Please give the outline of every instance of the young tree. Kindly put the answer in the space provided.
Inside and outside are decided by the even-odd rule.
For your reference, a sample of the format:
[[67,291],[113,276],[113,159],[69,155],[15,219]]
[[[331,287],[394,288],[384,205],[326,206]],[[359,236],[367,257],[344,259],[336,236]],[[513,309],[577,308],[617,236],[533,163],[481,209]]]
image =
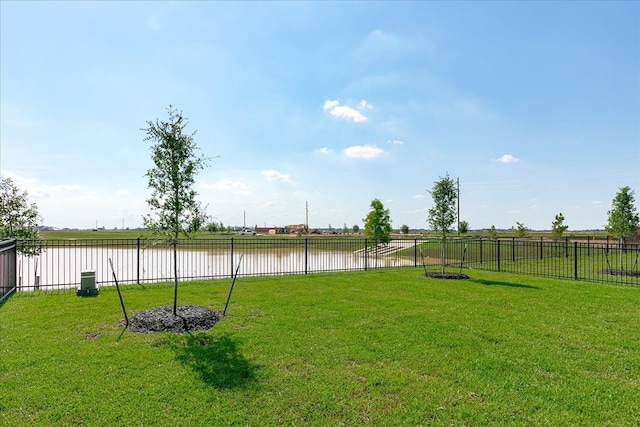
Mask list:
[[387,244],[390,240],[390,235],[392,230],[391,226],[390,211],[384,207],[381,201],[375,198],[370,204],[371,210],[364,220],[364,232],[365,236],[374,239],[376,245],[379,243]]
[[456,205],[457,195],[455,182],[447,175],[435,182],[431,191],[428,190],[433,198],[434,206],[428,210],[428,221],[433,230],[441,234],[441,270],[444,274],[445,266],[445,245],[447,234],[452,231],[452,226],[457,218]]
[[629,186],[621,187],[613,200],[611,210],[608,211],[608,221],[605,230],[617,239],[623,240],[636,234],[640,222],[638,214],[636,212],[634,192]]
[[404,224],[403,224],[400,229],[401,233],[404,233],[402,234],[407,235],[409,233],[409,229],[408,225]]
[[215,233],[223,229],[219,224],[214,221],[207,223],[205,226],[206,231],[210,233]]
[[487,233],[490,239],[495,239],[497,238],[497,230],[494,224],[489,229]]
[[604,229],[620,241],[620,269],[623,270],[622,244],[626,238],[636,234],[640,221],[638,214],[636,212],[634,192],[628,185],[619,189],[612,202],[611,210],[608,211],[608,222]]
[[553,220],[552,225],[552,229],[551,231],[553,239],[557,241],[562,237],[563,233],[567,230],[568,226],[563,224],[565,218],[561,212],[555,216],[554,222]]
[[352,229],[353,233],[357,234],[357,232],[358,234],[360,229],[359,225],[355,224],[356,225],[353,225]]
[[516,237],[522,238],[526,236],[527,234],[527,228],[523,223],[517,222],[516,223]]
[[458,232],[463,235],[467,234],[469,230],[469,225],[467,221],[465,220],[464,220],[459,223],[459,227]]
[[164,241],[173,246],[174,264],[174,295],[173,314],[177,316],[177,298],[178,278],[177,249],[178,239],[181,235],[188,238],[206,222],[204,211],[196,198],[197,193],[193,188],[196,173],[206,166],[206,158],[196,156],[198,147],[193,138],[195,132],[191,134],[184,133],[188,122],[181,113],[169,106],[167,110],[169,117],[167,121],[147,121],[148,128],[141,129],[146,133],[145,141],[152,141],[151,151],[154,167],[147,171],[148,187],[153,191],[147,202],[153,213],[143,217],[144,225]]
[[0,179],[0,240],[5,239],[21,239],[22,243],[19,248],[20,252],[29,256],[38,255],[42,249],[41,240],[37,226],[37,222],[40,217],[38,211],[37,204],[28,202],[28,193],[25,191],[21,193],[11,178]]

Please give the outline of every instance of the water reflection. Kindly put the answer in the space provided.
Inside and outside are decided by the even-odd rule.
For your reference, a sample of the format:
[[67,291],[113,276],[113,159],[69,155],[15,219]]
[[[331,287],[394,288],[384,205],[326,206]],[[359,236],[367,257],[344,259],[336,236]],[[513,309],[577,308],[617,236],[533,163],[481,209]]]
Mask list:
[[[112,259],[116,277],[119,283],[147,283],[173,280],[173,249],[156,247],[136,249],[112,247],[62,247],[45,249],[38,257],[18,256],[18,289],[26,290],[42,288],[51,289],[75,287],[79,285],[81,271],[95,271],[97,284],[106,285],[115,283],[107,260]],[[412,260],[390,255],[375,255],[370,251],[342,252],[287,247],[270,250],[247,249],[223,250],[178,250],[177,259],[178,272],[181,280],[187,280],[232,277],[242,254],[243,256],[238,272],[239,276],[248,276],[309,273],[327,271],[359,270],[414,265]]]

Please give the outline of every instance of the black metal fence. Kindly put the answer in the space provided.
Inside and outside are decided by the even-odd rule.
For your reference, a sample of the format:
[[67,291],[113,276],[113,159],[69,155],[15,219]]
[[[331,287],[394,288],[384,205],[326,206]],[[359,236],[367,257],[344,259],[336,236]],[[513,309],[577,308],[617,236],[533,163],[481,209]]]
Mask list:
[[[318,237],[248,237],[181,240],[178,245],[177,266],[181,280],[199,280],[232,277],[239,263],[238,275],[245,276],[299,274],[339,271],[349,271],[401,267],[436,269],[441,261],[440,241],[434,240],[408,239],[392,240],[389,244],[376,246],[371,240],[362,238]],[[639,285],[638,264],[640,245],[620,245],[603,241],[554,241],[518,239],[451,239],[446,242],[444,258],[448,269],[464,270],[473,269],[631,285]],[[80,240],[43,240],[41,255],[30,257],[17,254],[17,290],[50,290],[79,286],[82,271],[94,271],[98,284],[105,285],[112,284],[114,272],[110,269],[109,258],[113,263],[118,283],[145,283],[171,281],[173,277],[173,248],[142,239],[84,239]],[[29,245],[29,241],[19,241],[17,245]]]
[[[638,267],[640,252],[640,245],[612,243],[608,240],[583,242],[566,240],[554,241],[517,239],[513,238],[501,240],[486,240],[480,239],[466,242],[462,241],[456,242],[451,249],[456,253],[458,259],[464,259],[463,267],[502,272],[507,272],[565,279],[581,280],[638,286],[640,282],[640,274]],[[460,254],[466,247],[469,251],[467,257]]]
[[17,248],[16,240],[0,241],[0,303],[6,299],[10,294],[16,290],[16,270]]

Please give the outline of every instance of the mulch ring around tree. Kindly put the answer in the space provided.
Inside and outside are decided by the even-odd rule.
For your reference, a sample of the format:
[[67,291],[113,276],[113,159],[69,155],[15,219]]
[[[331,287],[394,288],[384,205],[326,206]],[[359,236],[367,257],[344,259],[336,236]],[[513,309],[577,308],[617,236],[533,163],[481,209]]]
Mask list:
[[640,277],[640,271],[638,270],[619,270],[608,269],[600,271],[600,274],[604,274],[616,276],[625,276],[636,277]]
[[442,279],[449,279],[458,280],[465,279],[469,279],[471,278],[467,275],[463,273],[447,272],[426,272],[428,273],[424,273],[425,277]]
[[177,316],[173,315],[173,306],[166,306],[149,309],[138,312],[129,318],[129,329],[134,332],[146,333],[161,332],[171,332],[182,333],[187,331],[202,330],[207,330],[211,328],[223,318],[222,313],[211,310],[205,307],[193,305],[187,305],[176,307]]

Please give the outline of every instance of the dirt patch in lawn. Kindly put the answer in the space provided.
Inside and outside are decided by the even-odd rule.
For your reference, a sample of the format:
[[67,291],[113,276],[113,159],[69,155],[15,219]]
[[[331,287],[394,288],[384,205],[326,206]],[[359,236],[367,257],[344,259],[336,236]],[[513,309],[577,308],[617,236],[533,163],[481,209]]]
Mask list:
[[187,331],[202,330],[207,330],[211,328],[223,318],[222,313],[201,306],[191,305],[177,307],[176,312],[178,314],[174,316],[172,306],[166,306],[149,309],[138,312],[129,318],[129,329],[134,332],[146,333],[163,332],[171,332],[182,333]]
[[636,270],[618,270],[606,269],[608,270],[604,270],[600,271],[600,274],[604,274],[616,276],[623,276],[640,277],[640,271]]
[[463,273],[447,272],[427,272],[429,273],[425,273],[425,277],[431,278],[446,279],[460,280],[465,279],[469,279],[471,278],[467,275]]

